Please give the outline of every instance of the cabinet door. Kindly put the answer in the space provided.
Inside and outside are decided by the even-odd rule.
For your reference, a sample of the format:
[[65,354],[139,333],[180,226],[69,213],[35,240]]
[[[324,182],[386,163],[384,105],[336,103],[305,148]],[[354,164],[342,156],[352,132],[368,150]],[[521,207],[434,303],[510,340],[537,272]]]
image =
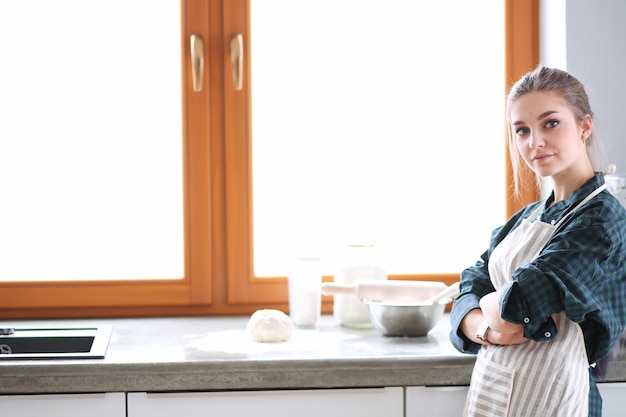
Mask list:
[[603,400],[602,417],[624,417],[624,398],[626,398],[626,383],[601,383],[597,384]]
[[42,416],[51,417],[126,417],[125,393],[107,393],[105,394],[80,394],[46,395],[22,395],[0,396],[0,408],[2,416],[13,417],[38,417]]
[[254,415],[256,417],[292,417],[296,414],[300,417],[344,417],[348,415],[363,417],[403,417],[403,392],[401,387],[375,389],[309,390],[279,391],[192,393],[168,393],[162,394],[128,393],[128,417],[169,417],[179,415],[190,417],[233,417]]
[[469,386],[424,387],[426,386],[419,386],[417,387],[406,387],[406,417],[426,417],[430,416],[447,417],[457,417],[462,415]]

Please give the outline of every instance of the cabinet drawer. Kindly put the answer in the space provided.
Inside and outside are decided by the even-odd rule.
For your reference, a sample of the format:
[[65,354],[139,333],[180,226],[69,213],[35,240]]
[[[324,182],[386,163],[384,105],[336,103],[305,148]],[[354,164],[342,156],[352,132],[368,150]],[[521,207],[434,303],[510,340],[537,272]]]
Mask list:
[[626,383],[598,383],[597,385],[603,400],[603,404],[602,417],[624,417],[624,400],[626,397]]
[[456,386],[434,387],[416,386],[406,388],[406,417],[426,417],[430,416],[447,417],[457,417],[462,415],[469,386]]
[[43,416],[50,417],[126,417],[125,393],[107,393],[105,394],[82,394],[36,395],[20,395],[0,396],[0,415],[10,417],[39,417]]
[[169,417],[182,414],[187,417],[232,417],[253,415],[257,417],[292,417],[296,414],[300,417],[344,417],[348,414],[363,417],[403,417],[403,391],[401,387],[368,389],[304,390],[282,391],[259,391],[155,394],[147,393],[128,393],[128,417]]

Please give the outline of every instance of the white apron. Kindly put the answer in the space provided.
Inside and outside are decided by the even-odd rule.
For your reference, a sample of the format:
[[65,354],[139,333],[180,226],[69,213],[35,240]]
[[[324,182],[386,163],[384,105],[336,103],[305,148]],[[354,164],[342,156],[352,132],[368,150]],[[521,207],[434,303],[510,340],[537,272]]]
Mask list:
[[[582,332],[579,325],[566,317],[565,312],[552,315],[558,330],[558,335],[553,340],[540,342],[532,341],[518,345],[483,345],[478,353],[464,412],[464,416],[513,417],[543,416],[556,417],[588,417],[589,378],[587,357]],[[498,290],[511,279],[515,270],[536,258],[555,230],[569,215],[604,189],[604,184],[589,195],[555,225],[534,220],[541,209],[541,205],[501,242],[493,251],[489,263],[489,273],[494,287]]]

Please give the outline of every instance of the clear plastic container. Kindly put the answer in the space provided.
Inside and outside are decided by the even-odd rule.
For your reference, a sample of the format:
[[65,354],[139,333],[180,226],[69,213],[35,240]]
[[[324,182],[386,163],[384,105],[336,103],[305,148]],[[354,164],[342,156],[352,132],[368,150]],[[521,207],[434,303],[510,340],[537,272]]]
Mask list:
[[289,304],[289,315],[295,326],[302,327],[315,327],[321,315],[321,285],[322,281],[321,264],[319,257],[301,257],[296,259],[288,276]]

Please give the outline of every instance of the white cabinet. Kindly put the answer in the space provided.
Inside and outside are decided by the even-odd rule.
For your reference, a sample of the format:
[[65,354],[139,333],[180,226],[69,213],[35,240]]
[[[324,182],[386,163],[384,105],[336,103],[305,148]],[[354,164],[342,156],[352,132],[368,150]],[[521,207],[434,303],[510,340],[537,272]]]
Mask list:
[[[0,395],[0,416],[5,417],[169,417],[181,415],[188,417],[242,417],[250,415],[257,417],[291,417],[295,415],[302,417],[344,417],[349,414],[361,417],[458,417],[462,414],[468,390],[468,386],[455,386],[435,387],[413,386],[404,388],[338,389],[311,390],[250,391],[191,393],[127,393],[30,395]],[[603,417],[620,417],[624,415],[623,406],[626,395],[626,383],[599,383],[598,387],[603,398]]]
[[[417,417],[428,416],[449,417],[458,416],[462,415],[463,410],[468,390],[468,386],[442,387],[429,387],[419,386],[419,387],[406,387],[406,417]],[[624,400],[626,397],[626,383],[599,383],[598,387],[603,399],[603,417],[624,417]]]
[[170,417],[174,416],[197,417],[241,417],[253,415],[257,417],[292,417],[296,415],[300,417],[343,417],[348,416],[371,417],[403,417],[403,387],[374,389],[346,389],[267,391],[218,392],[196,393],[128,393],[128,417]]
[[603,400],[603,408],[602,417],[624,417],[624,403],[626,396],[626,383],[600,383],[597,384]]
[[43,395],[0,395],[0,414],[4,417],[39,417],[43,416],[50,417],[126,417],[126,402],[124,393],[108,393],[104,394],[65,394]]
[[444,417],[457,417],[462,415],[469,386],[454,386],[434,387],[416,386],[406,388],[406,417],[427,417],[431,416]]

